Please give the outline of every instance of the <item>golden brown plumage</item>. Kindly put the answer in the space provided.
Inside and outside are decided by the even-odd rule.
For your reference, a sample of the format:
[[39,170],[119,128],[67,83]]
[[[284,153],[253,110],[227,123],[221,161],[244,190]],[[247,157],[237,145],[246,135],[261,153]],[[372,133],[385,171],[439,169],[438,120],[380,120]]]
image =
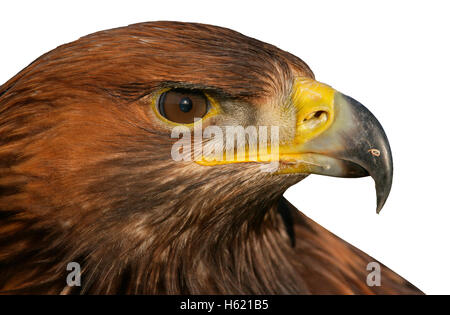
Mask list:
[[[149,113],[148,104],[153,92],[164,87],[177,87],[202,89],[229,106],[229,117],[218,123],[237,117],[236,110],[247,109],[242,116],[251,120],[245,113],[263,109],[265,104],[274,104],[288,92],[294,76],[314,77],[307,65],[295,56],[269,45],[227,29],[207,25],[156,21],[96,33],[59,47],[39,58],[0,88],[0,293],[189,293],[220,294],[377,293],[421,293],[417,289],[383,266],[383,286],[368,288],[366,266],[372,259],[303,216],[281,196],[287,188],[304,178],[305,174],[278,176],[259,172],[256,163],[231,164],[209,167],[189,162],[175,162],[170,157],[170,149],[175,140],[170,138],[170,130]],[[66,264],[72,261],[80,262],[83,273],[81,287],[66,287]]]

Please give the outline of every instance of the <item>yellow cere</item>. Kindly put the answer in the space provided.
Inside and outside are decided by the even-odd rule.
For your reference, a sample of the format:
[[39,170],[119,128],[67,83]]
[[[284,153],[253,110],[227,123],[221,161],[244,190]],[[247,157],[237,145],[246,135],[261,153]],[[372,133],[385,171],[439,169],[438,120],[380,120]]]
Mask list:
[[297,109],[297,114],[296,135],[293,143],[280,147],[280,160],[285,166],[277,171],[278,174],[287,173],[311,173],[312,169],[316,167],[310,157],[308,163],[304,163],[302,149],[302,145],[318,136],[330,127],[334,120],[334,100],[336,91],[326,84],[307,78],[297,78],[293,85],[292,101]]
[[335,90],[327,85],[308,78],[297,78],[294,84],[292,99],[293,102],[297,108],[297,128],[295,142],[297,144],[302,144],[316,137],[328,128],[334,119],[334,102]]

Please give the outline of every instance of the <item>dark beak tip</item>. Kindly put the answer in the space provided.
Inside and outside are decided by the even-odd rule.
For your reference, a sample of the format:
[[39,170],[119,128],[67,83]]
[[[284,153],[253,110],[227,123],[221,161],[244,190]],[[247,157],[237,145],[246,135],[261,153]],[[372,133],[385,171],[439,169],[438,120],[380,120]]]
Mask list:
[[356,154],[356,158],[355,162],[359,162],[362,167],[364,167],[375,182],[377,201],[376,212],[379,213],[383,208],[391,190],[393,175],[393,164],[392,155],[388,139],[382,126],[375,116],[363,105],[349,96],[344,95],[353,113],[353,117],[358,118],[358,123],[354,126],[358,126],[355,130],[353,134],[357,133],[363,136],[363,141],[358,141],[356,146],[360,151]]
[[381,211],[384,205],[384,202],[380,203],[377,203],[376,213],[379,214],[380,214]]
[[392,164],[389,164],[390,168],[387,171],[387,176],[381,180],[374,178],[376,188],[377,202],[377,203],[376,211],[378,215],[384,206],[387,200],[391,190],[393,174],[392,173]]

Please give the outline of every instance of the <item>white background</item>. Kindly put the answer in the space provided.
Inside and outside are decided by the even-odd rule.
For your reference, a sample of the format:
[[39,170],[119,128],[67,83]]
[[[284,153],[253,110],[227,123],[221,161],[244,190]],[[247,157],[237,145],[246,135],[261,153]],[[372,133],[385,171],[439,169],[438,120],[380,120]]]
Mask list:
[[448,75],[450,71],[450,6],[443,1],[375,1],[371,3],[359,1],[215,1],[129,1],[28,1],[2,1],[0,11],[0,85],[40,55],[62,44],[99,30],[152,20],[171,20],[200,22],[224,26],[275,45],[300,57],[310,65],[319,81],[325,82],[365,104],[380,120],[390,140],[395,162],[394,182],[390,197],[380,215],[375,214],[375,191],[372,179],[339,179],[314,175],[288,190],[286,197],[307,215],[331,231],[379,260],[429,294],[450,294],[449,249],[450,229],[449,185],[450,81]]

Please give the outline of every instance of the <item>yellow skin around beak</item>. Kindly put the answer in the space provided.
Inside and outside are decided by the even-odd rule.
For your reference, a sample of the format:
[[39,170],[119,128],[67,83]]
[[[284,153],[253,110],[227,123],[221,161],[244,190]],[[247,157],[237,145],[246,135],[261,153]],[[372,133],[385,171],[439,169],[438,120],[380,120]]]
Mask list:
[[309,141],[317,137],[330,127],[333,123],[335,115],[335,90],[327,85],[308,78],[297,78],[293,85],[291,99],[297,110],[296,129],[294,142],[280,146],[279,151],[279,159],[282,164],[277,173],[314,173],[312,169],[316,163],[312,161],[303,160],[303,155],[308,153],[302,151],[302,146]]
[[283,161],[284,165],[275,173],[311,173],[311,162],[303,161],[301,148],[303,144],[318,136],[330,127],[334,119],[334,100],[336,91],[327,85],[308,78],[297,78],[294,83],[290,97],[292,103],[295,107],[296,117],[296,128],[294,140],[287,144],[281,145],[277,144],[277,148],[272,148],[269,140],[266,150],[257,149],[253,150],[246,145],[245,155],[241,155],[235,154],[232,159],[226,157],[224,152],[223,157],[219,160],[212,157],[203,155],[201,159],[196,161],[198,164],[211,166],[215,165],[235,163],[256,162],[266,163]]

